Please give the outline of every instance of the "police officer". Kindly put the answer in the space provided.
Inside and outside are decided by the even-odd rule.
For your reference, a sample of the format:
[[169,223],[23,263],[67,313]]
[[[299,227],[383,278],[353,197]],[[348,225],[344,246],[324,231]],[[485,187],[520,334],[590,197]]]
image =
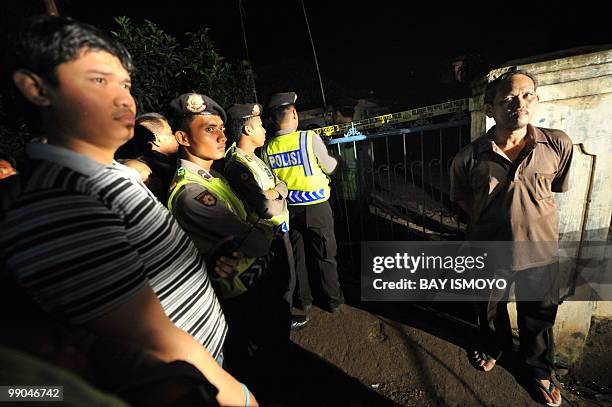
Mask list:
[[[292,305],[292,298],[295,285],[295,267],[306,272],[305,260],[303,252],[303,241],[299,240],[295,249],[299,251],[294,259],[292,244],[289,235],[289,213],[286,200],[288,192],[286,184],[275,176],[267,164],[255,155],[255,150],[263,146],[266,138],[266,132],[261,119],[262,107],[256,103],[236,104],[228,109],[228,135],[233,145],[226,154],[225,175],[232,187],[244,202],[248,204],[257,214],[261,219],[267,219],[276,230],[280,237],[278,242],[287,258],[290,274],[290,278],[285,298]],[[291,328],[296,329],[302,328],[309,322],[306,314],[297,314],[292,317]],[[299,264],[295,265],[295,259],[299,259]]]
[[[276,175],[287,184],[289,190],[287,200],[291,217],[291,227],[302,234],[307,258],[313,259],[320,274],[321,287],[329,312],[336,312],[344,301],[344,297],[340,288],[336,260],[337,246],[334,232],[332,211],[328,201],[330,196],[329,177],[337,167],[337,161],[329,155],[326,146],[318,135],[311,131],[298,131],[298,115],[295,105],[298,96],[293,92],[273,94],[268,105],[269,118],[276,130],[273,138],[268,140],[262,152],[262,156]],[[298,295],[303,307],[307,308],[312,300],[308,278],[297,273]]]
[[279,231],[286,232],[289,228],[289,214],[286,201],[288,190],[286,184],[275,176],[265,162],[254,154],[255,149],[262,147],[265,142],[265,132],[261,119],[261,105],[254,103],[236,104],[228,109],[228,128],[227,133],[232,144],[226,155],[225,174],[230,184],[242,199],[254,209],[260,218],[265,219]]
[[180,149],[181,158],[170,191],[168,206],[181,225],[191,236],[200,252],[212,260],[218,256],[238,251],[244,255],[234,273],[213,280],[221,294],[223,307],[229,327],[225,353],[228,370],[257,388],[258,379],[264,380],[265,375],[261,366],[257,367],[254,361],[262,358],[269,362],[267,368],[271,368],[288,342],[289,334],[289,307],[283,297],[286,287],[286,276],[280,274],[287,268],[272,267],[270,249],[274,231],[269,224],[253,218],[223,176],[210,169],[214,161],[224,157],[226,145],[225,129],[226,113],[215,101],[205,95],[190,93],[179,96],[170,103],[174,115],[173,126]]

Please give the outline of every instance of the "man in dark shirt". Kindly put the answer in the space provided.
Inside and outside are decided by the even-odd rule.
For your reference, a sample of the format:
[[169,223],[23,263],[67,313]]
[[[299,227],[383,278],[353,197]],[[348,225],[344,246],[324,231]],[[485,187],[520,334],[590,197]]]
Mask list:
[[[484,103],[487,116],[494,118],[496,125],[483,136],[458,153],[453,162],[451,173],[451,197],[469,216],[468,239],[474,241],[502,241],[513,242],[511,264],[503,266],[509,269],[516,286],[517,299],[533,287],[534,276],[546,276],[554,279],[556,263],[556,243],[558,239],[558,227],[557,210],[552,192],[568,191],[569,175],[573,146],[568,136],[560,130],[538,128],[529,124],[539,100],[536,90],[536,80],[525,71],[510,71],[489,84],[486,89]],[[550,405],[559,405],[561,401],[560,391],[551,379],[553,368],[553,353],[552,330],[559,304],[546,296],[538,301],[517,301],[518,322],[521,342],[520,353],[521,362],[542,395],[542,400]],[[502,299],[480,303],[480,324],[483,342],[480,349],[473,354],[473,361],[483,370],[488,371],[492,369],[504,350],[511,350],[512,340],[506,301]]]
[[[129,159],[124,164],[134,168],[148,170],[148,176],[143,181],[151,191],[162,203],[166,204],[168,189],[173,178],[177,159],[178,143],[166,118],[158,113],[151,112],[140,115],[136,118],[136,125],[134,131],[134,137],[120,148],[116,154],[117,158]],[[145,164],[145,166],[139,165],[139,161]]]

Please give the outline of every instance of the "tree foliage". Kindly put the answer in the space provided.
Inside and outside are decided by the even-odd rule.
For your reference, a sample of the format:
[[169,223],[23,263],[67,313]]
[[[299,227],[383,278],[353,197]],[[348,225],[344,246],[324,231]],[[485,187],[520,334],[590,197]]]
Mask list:
[[[178,95],[188,92],[198,92],[210,96],[222,106],[226,107],[234,103],[245,103],[253,100],[252,86],[253,80],[251,66],[245,61],[230,63],[219,53],[209,35],[209,30],[204,28],[192,33],[185,33],[182,41],[167,33],[150,21],[136,23],[127,17],[122,16],[114,18],[118,28],[111,33],[127,47],[133,57],[136,70],[132,78],[132,92],[138,104],[138,112],[167,112],[169,102]],[[0,148],[16,155],[21,155],[25,141],[34,136],[29,134],[19,113],[8,108],[14,106],[6,94],[0,94]]]
[[182,42],[159,28],[153,23],[146,20],[141,24],[136,24],[127,17],[114,18],[119,28],[112,33],[127,47],[134,59],[136,72],[133,76],[133,94],[137,101],[140,112],[157,111],[165,111],[170,100],[184,92],[196,92],[206,94],[223,106],[239,102],[247,102],[252,100],[252,71],[247,61],[231,64],[217,51],[206,27],[194,32],[186,33]]

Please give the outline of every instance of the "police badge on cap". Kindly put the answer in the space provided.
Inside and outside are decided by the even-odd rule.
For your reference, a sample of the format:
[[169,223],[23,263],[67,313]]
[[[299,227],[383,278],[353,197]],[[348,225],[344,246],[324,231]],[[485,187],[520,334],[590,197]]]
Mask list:
[[236,104],[229,108],[227,112],[229,120],[245,119],[261,115],[262,109],[261,105],[254,103],[249,103],[245,104]]
[[208,96],[196,93],[186,93],[188,94],[183,94],[171,101],[170,106],[175,114],[184,115],[216,115],[221,117],[224,122],[226,122],[227,118],[226,114],[223,108]]
[[201,95],[197,94],[190,94],[187,98],[185,105],[185,108],[189,111],[195,113],[199,113],[205,110],[206,109],[206,105]]

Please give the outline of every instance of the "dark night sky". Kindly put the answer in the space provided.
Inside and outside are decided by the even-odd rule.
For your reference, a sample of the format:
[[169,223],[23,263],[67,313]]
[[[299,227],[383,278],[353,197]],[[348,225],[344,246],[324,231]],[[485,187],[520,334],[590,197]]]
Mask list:
[[[437,80],[434,74],[444,61],[465,54],[471,55],[479,64],[472,74],[481,73],[506,61],[586,45],[612,44],[612,32],[609,14],[582,2],[582,9],[568,9],[563,13],[559,12],[560,5],[536,8],[533,2],[516,4],[530,9],[511,16],[511,5],[495,10],[482,8],[472,11],[466,8],[456,10],[437,2],[426,8],[415,9],[413,3],[400,5],[395,2],[375,1],[362,6],[355,2],[341,2],[304,0],[323,77],[351,88],[374,90],[376,94],[388,97],[398,90],[407,89],[407,72],[413,71],[417,82],[422,84]],[[73,0],[56,0],[61,13],[110,29],[114,27],[111,16],[126,15],[136,21],[151,20],[161,28],[177,36],[202,26],[211,28],[211,35],[221,54],[233,60],[246,58],[237,0],[187,2],[183,1],[157,2],[144,6],[126,0],[96,2]],[[300,0],[268,1],[243,0],[250,56],[257,75],[265,67],[287,59],[296,60],[300,63],[314,65]],[[424,85],[421,91],[428,92]]]

